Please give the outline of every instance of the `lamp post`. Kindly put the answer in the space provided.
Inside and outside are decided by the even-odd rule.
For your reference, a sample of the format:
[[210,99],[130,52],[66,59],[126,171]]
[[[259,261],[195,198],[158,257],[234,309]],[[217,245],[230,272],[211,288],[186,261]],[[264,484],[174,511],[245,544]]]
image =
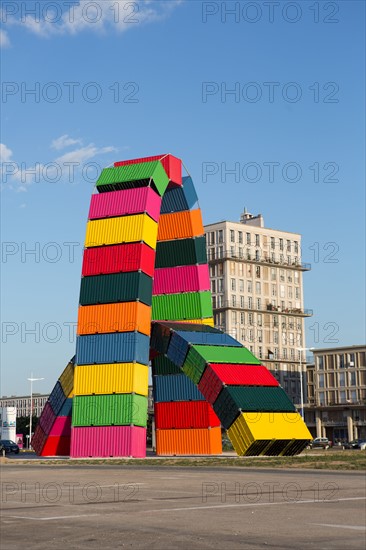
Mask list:
[[[300,353],[299,365],[300,367],[300,391],[301,411],[301,415],[304,420],[304,403],[303,386],[302,365],[302,352],[305,351],[310,351],[314,349],[313,347],[309,348],[305,348],[300,347],[296,348]],[[306,359],[305,362],[306,364]]]
[[28,446],[29,450],[31,446],[32,430],[32,414],[33,410],[32,401],[33,389],[32,391],[33,386],[33,382],[37,381],[44,380],[44,378],[33,378],[33,373],[31,373],[31,378],[27,378],[28,381],[30,381],[31,392],[30,393],[30,414],[29,431],[29,435]]

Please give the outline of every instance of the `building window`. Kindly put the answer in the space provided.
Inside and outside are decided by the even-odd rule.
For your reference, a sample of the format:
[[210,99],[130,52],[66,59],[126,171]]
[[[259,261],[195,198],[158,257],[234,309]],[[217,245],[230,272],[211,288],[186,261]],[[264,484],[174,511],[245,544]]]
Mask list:
[[218,276],[222,276],[223,274],[223,263],[219,263],[217,266],[217,274]]
[[350,398],[351,402],[356,403],[357,401],[357,394],[356,390],[352,390],[350,393]]
[[232,319],[232,323],[235,325],[237,321],[237,318],[236,311],[232,311],[231,313]]
[[284,348],[283,351],[283,359],[287,359],[287,348]]
[[258,338],[258,342],[261,343],[263,342],[262,330],[258,330],[257,333]]
[[246,233],[246,241],[247,245],[250,245],[251,243],[251,237],[250,233]]
[[274,250],[275,248],[275,238],[273,237],[271,237],[271,249]]
[[223,258],[223,247],[221,246],[219,247],[218,248],[218,258]]
[[213,309],[216,309],[216,302],[217,304],[216,300],[216,296],[212,296],[212,305]]
[[346,403],[346,391],[341,391],[339,392],[340,398],[340,402],[342,403]]
[[242,263],[239,263],[239,276],[243,276],[244,272],[244,268]]
[[272,297],[275,297],[277,294],[277,289],[276,285],[272,284],[271,293]]
[[276,314],[273,318],[273,327],[278,327],[279,323],[279,320],[277,315]]
[[215,277],[216,275],[216,266],[214,265],[212,266],[210,266],[210,277]]
[[255,236],[255,246],[259,247],[260,245],[260,237],[257,233]]
[[263,349],[260,345],[260,347],[258,347],[258,356],[261,360],[263,357]]
[[325,404],[325,393],[323,392],[319,392],[319,404],[320,406],[324,406]]
[[340,373],[339,374],[339,385],[343,387],[345,386],[345,374],[346,373],[342,372]]
[[273,268],[271,268],[271,280],[273,280],[271,281],[276,280],[276,270]]
[[281,237],[279,240],[279,247],[282,252],[284,249],[283,240]]
[[230,242],[234,243],[235,241],[235,232],[234,230],[230,230]]
[[248,325],[252,326],[253,324],[253,315],[252,313],[248,313]]
[[262,314],[257,314],[257,324],[258,326],[262,326]]
[[287,240],[287,252],[291,252],[291,241],[289,240]]
[[215,232],[210,232],[209,235],[209,243],[212,245],[216,244],[215,243]]
[[219,230],[218,233],[218,243],[223,243],[223,230]]
[[296,241],[294,241],[294,250],[295,254],[298,254],[299,250],[298,242]]
[[295,299],[299,300],[300,298],[300,291],[299,287],[296,287],[295,290]]
[[234,257],[235,255],[235,246],[231,246],[230,249],[230,257]]
[[243,251],[243,247],[239,247],[239,258],[243,258],[244,254]]
[[252,309],[253,305],[253,301],[252,297],[248,297],[248,309]]
[[232,295],[232,307],[236,307],[236,295]]
[[231,289],[232,291],[236,291],[236,281],[233,277],[231,280]]
[[240,296],[240,306],[241,308],[245,308],[245,303],[244,296]]
[[245,316],[244,312],[241,312],[240,315],[240,322],[242,325],[245,324]]
[[261,277],[261,270],[260,266],[256,266],[255,271],[256,269],[256,277],[259,278]]
[[260,251],[257,249],[256,248],[255,255],[255,259],[256,261],[260,261]]
[[322,356],[318,356],[317,359],[317,366],[319,370],[323,370],[324,368],[324,357]]
[[279,342],[279,335],[278,331],[274,331],[273,334],[273,340],[274,344],[278,344]]
[[260,282],[256,282],[256,294],[261,294],[261,284]]
[[252,281],[247,281],[247,291],[248,293],[252,293]]
[[319,374],[319,386],[320,388],[324,388],[324,374]]
[[239,292],[244,292],[244,281],[243,279],[239,279]]
[[243,233],[244,232],[240,231],[238,233],[238,240],[239,244],[243,244]]
[[256,303],[256,307],[259,311],[261,308],[261,298],[257,298]]
[[355,386],[356,384],[356,372],[350,372],[350,386]]
[[223,292],[224,290],[224,288],[223,279],[218,279],[217,284],[218,282],[218,292]]

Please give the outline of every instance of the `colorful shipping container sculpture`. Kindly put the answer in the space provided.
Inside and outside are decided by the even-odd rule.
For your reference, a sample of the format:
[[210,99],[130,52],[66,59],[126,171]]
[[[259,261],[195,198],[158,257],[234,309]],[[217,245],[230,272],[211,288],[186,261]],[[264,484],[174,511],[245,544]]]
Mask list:
[[219,454],[221,450],[221,426],[225,429],[239,455],[290,455],[300,453],[311,437],[302,419],[277,381],[242,344],[213,327],[210,285],[203,224],[193,183],[189,176],[182,177],[182,162],[172,154],[120,162],[103,170],[96,184],[97,193],[92,196],[87,225],[78,316],[76,356],[71,363],[73,372],[72,424],[60,414],[70,397],[71,386],[64,389],[61,376],[46,405],[32,444],[39,454],[68,454],[67,439],[72,457],[146,456],[148,370],[151,361],[153,380],[157,454],[169,455],[190,454]]

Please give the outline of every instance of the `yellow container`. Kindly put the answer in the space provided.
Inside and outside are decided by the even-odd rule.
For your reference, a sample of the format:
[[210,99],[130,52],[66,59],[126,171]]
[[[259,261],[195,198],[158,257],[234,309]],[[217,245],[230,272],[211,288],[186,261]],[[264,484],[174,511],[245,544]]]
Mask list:
[[213,318],[203,318],[205,319],[200,319],[184,320],[180,320],[176,322],[183,323],[190,323],[207,325],[213,327],[214,327],[214,322]]
[[122,243],[143,241],[155,250],[158,228],[158,224],[146,214],[140,214],[138,215],[124,216],[106,219],[92,220],[87,222],[87,226],[85,243],[85,247],[92,247]]
[[295,412],[280,413],[268,412],[259,412],[255,413],[242,413],[235,421],[227,432],[230,439],[238,455],[272,455],[297,454],[303,450],[308,442],[312,437],[303,420],[299,413]]
[[60,383],[62,387],[64,393],[67,398],[73,389],[74,379],[74,364],[70,362],[69,362],[59,378]]
[[137,363],[115,363],[113,364],[85,365],[79,365],[75,366],[74,395],[110,394],[115,393],[136,393],[144,396],[148,396],[148,367]]

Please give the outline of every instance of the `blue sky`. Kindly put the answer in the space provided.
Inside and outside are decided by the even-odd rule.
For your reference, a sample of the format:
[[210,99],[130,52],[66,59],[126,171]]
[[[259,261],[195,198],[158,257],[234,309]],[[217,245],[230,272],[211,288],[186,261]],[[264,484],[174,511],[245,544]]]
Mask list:
[[[364,343],[364,333],[364,114],[364,3],[359,1],[335,2],[279,2],[270,9],[267,2],[205,2],[193,1],[135,2],[130,1],[75,2],[72,10],[63,2],[3,2],[1,42],[2,100],[1,152],[2,156],[2,394],[19,394],[29,391],[28,375],[46,377],[34,389],[48,392],[75,349],[72,326],[76,320],[86,216],[97,170],[117,160],[170,152],[182,158],[196,184],[205,224],[225,219],[237,221],[245,205],[253,214],[262,212],[266,226],[303,234],[302,260],[312,264],[312,271],[304,275],[305,307],[314,309],[314,317],[307,321],[307,346],[324,347]],[[269,178],[269,163],[273,163],[273,178]],[[239,10],[231,15],[227,12],[237,5]],[[225,169],[240,171],[236,174],[225,174]]]

